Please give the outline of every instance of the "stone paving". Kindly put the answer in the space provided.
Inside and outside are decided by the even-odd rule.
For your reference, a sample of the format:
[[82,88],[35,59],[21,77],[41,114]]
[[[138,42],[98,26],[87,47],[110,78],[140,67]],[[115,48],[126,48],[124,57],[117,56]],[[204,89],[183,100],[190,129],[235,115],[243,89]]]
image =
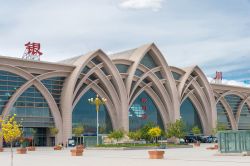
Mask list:
[[[70,155],[70,149],[65,149],[61,151],[55,151],[50,148],[39,148],[34,152],[27,152],[29,153],[24,155],[16,154],[14,156],[14,166],[87,166],[137,166],[176,166],[217,166],[250,166],[250,156],[219,156],[215,155],[218,151],[210,150],[206,150],[206,147],[212,145],[204,145],[204,144],[200,147],[193,148],[171,149],[165,149],[165,159],[156,160],[148,159],[147,150],[85,150],[83,156],[78,157],[74,157]],[[6,166],[10,165],[10,157],[9,148],[3,152],[0,153],[0,166]]]

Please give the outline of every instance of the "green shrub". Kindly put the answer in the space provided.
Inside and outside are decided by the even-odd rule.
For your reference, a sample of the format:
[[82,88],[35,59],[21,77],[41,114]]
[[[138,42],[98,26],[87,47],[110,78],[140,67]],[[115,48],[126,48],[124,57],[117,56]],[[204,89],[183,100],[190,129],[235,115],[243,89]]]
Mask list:
[[169,124],[168,128],[167,129],[167,137],[169,138],[173,137],[178,138],[183,138],[185,135],[185,126],[182,120],[176,120],[176,122],[174,123]]
[[216,135],[218,131],[225,131],[226,129],[226,125],[225,125],[221,123],[217,123],[216,129],[215,127],[212,131],[213,136],[214,135]]
[[82,137],[80,136],[84,133],[84,129],[83,125],[79,125],[73,128],[73,133],[76,137],[77,141],[76,140],[77,144],[77,146],[79,142],[78,141],[79,137]]
[[150,122],[145,125],[140,129],[141,135],[141,139],[143,139],[147,142],[149,142],[151,139],[151,137],[148,133],[151,128],[156,127],[156,125],[154,123]]
[[56,136],[58,134],[59,130],[55,127],[50,127],[49,130],[50,135],[52,136]]
[[117,142],[124,137],[124,131],[122,130],[118,130],[116,131],[112,131],[108,136],[108,138],[115,139],[117,140]]
[[139,141],[140,140],[142,135],[140,130],[136,130],[138,131],[130,132],[129,131],[128,136],[131,140],[132,139],[136,141]]
[[201,131],[199,127],[198,126],[194,126],[192,129],[192,133],[195,135],[197,135],[201,134]]

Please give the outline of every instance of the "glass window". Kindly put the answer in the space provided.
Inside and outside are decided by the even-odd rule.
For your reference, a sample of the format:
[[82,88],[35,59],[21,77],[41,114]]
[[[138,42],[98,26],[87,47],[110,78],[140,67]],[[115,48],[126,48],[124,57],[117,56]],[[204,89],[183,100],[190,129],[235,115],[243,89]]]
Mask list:
[[[51,77],[53,78],[46,79],[41,81],[43,84],[49,91],[55,100],[60,110],[60,103],[61,93],[63,86],[63,82],[64,84],[65,77]],[[41,99],[43,98],[41,94],[39,93],[35,93],[36,97]]]
[[136,99],[129,109],[129,129],[130,131],[134,131],[139,129],[143,127],[146,124],[151,122],[157,125],[162,129],[164,129],[163,124],[160,113],[159,112],[156,106],[150,96],[144,91],[136,98]]
[[181,77],[181,75],[177,73],[172,71],[172,74],[175,80],[179,80]]
[[160,79],[163,79],[163,77],[160,71],[156,72],[155,71],[155,75]]
[[136,69],[135,74],[136,76],[140,77],[143,73],[140,69]]
[[87,73],[89,72],[90,68],[87,66],[85,66],[82,71],[82,73],[86,74]]
[[240,114],[239,125],[239,130],[250,130],[250,110],[249,106],[245,103],[242,109]]
[[[88,135],[95,135],[96,133],[96,110],[95,105],[91,105],[88,101],[89,98],[94,98],[96,97],[96,93],[92,90],[89,90],[84,94],[76,105],[73,111],[72,116],[72,126],[74,127],[78,125],[83,125],[84,127],[84,133]],[[99,132],[102,134],[106,134],[112,131],[112,125],[107,109],[103,104],[101,107],[100,105],[99,118],[99,127],[100,125]]]
[[217,110],[217,123],[220,124],[224,125],[227,129],[231,129],[231,126],[228,115],[226,110],[221,102],[222,101],[219,101],[216,106]]
[[101,69],[105,75],[109,75],[109,73],[107,71],[103,66]]
[[[26,82],[27,81],[23,78],[15,74],[5,71],[0,71],[0,98],[1,104],[6,104],[16,90]],[[4,108],[5,107],[0,107],[0,113],[1,115]]]
[[130,65],[121,64],[117,64],[115,65],[120,73],[127,73],[129,66]]
[[227,101],[231,108],[235,117],[236,117],[237,111],[240,104],[242,100],[239,96],[235,95],[228,95],[224,97],[226,101]]
[[89,79],[93,81],[99,78],[94,74],[91,74],[89,77]]
[[200,118],[195,107],[192,102],[188,97],[187,99],[185,99],[181,105],[180,109],[180,113],[181,119],[185,123],[186,129],[186,131],[191,133],[191,131],[194,126],[198,126],[201,130],[202,131],[203,131],[201,123]]
[[101,63],[101,60],[97,57],[96,57],[91,60],[91,61],[95,63],[96,65]]
[[[41,97],[42,95],[34,86],[32,86],[26,90],[17,100],[13,106],[11,110],[10,114],[16,114],[17,116],[17,120],[22,123],[23,127],[49,127],[54,126],[53,118],[48,105],[45,99],[42,97],[42,100],[37,101],[34,94],[40,94]],[[33,90],[33,95],[31,95]]]
[[157,67],[157,66],[156,62],[155,62],[153,57],[148,53],[146,54],[145,55],[140,62],[140,63],[150,69]]

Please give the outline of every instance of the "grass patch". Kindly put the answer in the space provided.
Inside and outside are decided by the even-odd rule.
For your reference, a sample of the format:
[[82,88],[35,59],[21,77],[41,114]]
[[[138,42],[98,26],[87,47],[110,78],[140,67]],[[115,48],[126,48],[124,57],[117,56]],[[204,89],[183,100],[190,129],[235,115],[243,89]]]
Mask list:
[[177,144],[169,143],[165,145],[168,147],[179,147],[189,145],[187,144]]
[[160,146],[160,144],[156,143],[158,144],[134,144],[128,143],[124,144],[126,143],[123,143],[119,144],[101,144],[95,147],[151,147]]

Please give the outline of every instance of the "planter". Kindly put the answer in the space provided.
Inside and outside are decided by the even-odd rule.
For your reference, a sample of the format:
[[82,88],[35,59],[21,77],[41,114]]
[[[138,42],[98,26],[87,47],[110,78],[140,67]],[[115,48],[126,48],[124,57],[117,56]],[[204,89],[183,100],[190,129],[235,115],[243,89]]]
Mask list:
[[84,145],[78,145],[77,144],[76,149],[80,149],[80,150],[84,149]]
[[3,152],[4,150],[4,148],[0,147],[0,152]]
[[30,146],[26,148],[28,149],[26,150],[31,151],[35,151],[35,147],[34,146]]
[[166,152],[162,151],[154,150],[152,151],[148,151],[149,157],[151,159],[163,159],[164,157],[164,153]]
[[17,150],[17,154],[26,154],[27,153],[27,149],[25,148],[18,148]]
[[83,154],[83,149],[73,149],[70,151],[72,156],[82,156]]
[[62,150],[62,146],[54,146],[54,150]]
[[195,143],[194,144],[195,147],[199,147],[200,146],[200,142],[198,141]]
[[212,147],[209,147],[205,149],[212,150],[218,150],[218,145],[217,144]]

